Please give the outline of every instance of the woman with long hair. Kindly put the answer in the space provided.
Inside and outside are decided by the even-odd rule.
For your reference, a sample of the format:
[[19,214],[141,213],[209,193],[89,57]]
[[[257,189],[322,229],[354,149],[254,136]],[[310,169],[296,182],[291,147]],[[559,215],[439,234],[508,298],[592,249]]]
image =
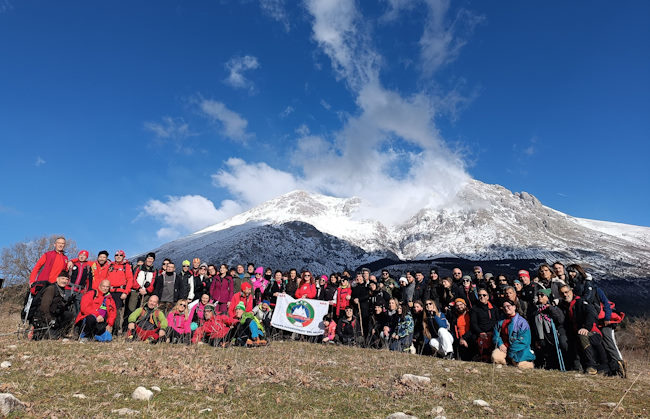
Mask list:
[[188,344],[190,343],[191,329],[191,320],[188,308],[188,301],[184,299],[180,299],[176,303],[174,307],[167,316],[168,327],[167,342],[174,343],[181,343]]

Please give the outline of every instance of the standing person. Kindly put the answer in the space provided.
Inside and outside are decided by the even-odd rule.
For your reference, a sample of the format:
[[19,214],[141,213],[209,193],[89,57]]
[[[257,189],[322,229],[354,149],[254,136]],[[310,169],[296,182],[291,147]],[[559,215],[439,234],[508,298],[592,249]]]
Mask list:
[[135,269],[131,291],[128,297],[125,312],[126,319],[139,306],[147,302],[142,300],[153,292],[153,285],[156,275],[156,270],[154,266],[155,257],[155,253],[151,252],[146,255],[146,256],[143,264]]
[[79,252],[77,259],[72,259],[69,263],[70,281],[70,295],[73,299],[74,303],[74,309],[75,316],[79,314],[82,296],[90,289],[92,289],[92,276],[91,265],[88,259],[89,251],[83,250]]
[[[466,303],[470,309],[478,302],[478,298],[476,285],[472,283],[472,279],[468,276],[464,276],[462,280],[462,287],[460,287],[460,295],[454,296],[457,298],[462,298]],[[482,271],[480,273],[481,281],[483,281],[483,276]]]
[[562,297],[562,296],[559,290],[566,283],[555,276],[551,268],[548,264],[542,264],[538,269],[538,275],[541,285],[545,288],[551,288],[553,303],[557,305]]
[[422,272],[418,271],[415,274],[415,284],[413,297],[413,301],[425,301],[430,298],[428,292],[428,285]]
[[79,331],[79,338],[82,340],[90,337],[98,341],[107,342],[112,340],[112,331],[117,315],[116,305],[110,292],[110,280],[102,280],[96,290],[92,289],[83,296],[81,302],[81,309],[76,318],[75,322]]
[[101,250],[98,254],[97,259],[91,265],[91,269],[93,277],[94,287],[95,289],[103,279],[108,279],[109,269],[112,262],[108,259],[108,250]]
[[484,282],[484,276],[483,272],[482,267],[477,265],[473,267],[474,277],[474,281],[472,281],[476,284],[483,282]]
[[363,333],[363,336],[368,336],[368,332],[370,313],[369,296],[369,292],[364,280],[363,276],[358,276],[356,280],[358,285],[351,290],[351,298],[353,303],[352,307],[358,319],[360,319]]
[[462,280],[463,275],[462,270],[458,267],[454,267],[452,270],[452,274],[453,282],[451,283],[455,284],[460,285]]
[[294,296],[298,288],[298,286],[301,281],[301,277],[297,275],[297,271],[295,268],[291,268],[289,272],[289,276],[286,287],[286,293],[289,295]]
[[593,305],[587,301],[574,294],[568,285],[564,285],[560,289],[564,299],[562,306],[565,312],[567,318],[567,322],[571,325],[571,331],[568,335],[578,338],[573,342],[584,363],[585,370],[587,374],[594,375],[600,371],[604,373],[609,373],[609,368],[605,351],[602,344],[602,334],[597,325],[597,314]]
[[279,270],[275,270],[273,281],[269,285],[265,291],[264,298],[270,301],[270,308],[275,308],[277,300],[278,295],[285,292],[286,284],[283,279],[283,273]]
[[182,263],[182,267],[181,272],[177,275],[177,279],[175,285],[175,299],[177,300],[184,299],[188,300],[188,304],[198,299],[201,296],[195,296],[194,291],[194,278],[190,270],[190,261],[185,259]]
[[210,295],[216,309],[216,313],[227,313],[230,302],[234,294],[234,284],[233,279],[228,272],[228,267],[224,264],[220,264],[219,271],[212,279],[212,283],[210,289]]
[[313,299],[316,294],[316,289],[312,275],[310,271],[306,271],[301,274],[301,278],[298,285],[297,289],[295,293],[295,298],[298,299],[304,298]]
[[566,274],[564,265],[561,262],[557,261],[553,264],[553,270],[555,274],[556,277],[565,283],[568,283],[568,278]]
[[233,276],[234,288],[236,290],[240,290],[241,288],[241,284],[244,282],[248,282],[245,275],[246,275],[245,270],[243,265],[239,264],[236,267],[236,275]]
[[195,277],[199,275],[200,268],[201,264],[201,259],[197,257],[194,257],[192,260],[192,266],[190,270],[191,274]]
[[344,314],[344,310],[350,305],[350,301],[352,297],[352,291],[350,286],[348,277],[343,276],[340,281],[340,285],[337,290],[336,295],[336,313],[335,311],[337,321]]
[[29,280],[30,286],[36,282],[41,281],[45,281],[49,283],[53,283],[57,282],[57,275],[62,271],[68,271],[68,259],[65,253],[66,239],[61,236],[55,239],[54,245],[54,249],[43,254],[36,263],[31,272]]
[[208,266],[206,263],[202,263],[199,268],[197,275],[194,275],[194,294],[200,296],[206,294],[210,295],[211,283],[211,278],[207,275]]
[[470,328],[473,336],[476,340],[479,355],[482,361],[488,360],[493,347],[493,332],[498,316],[497,310],[492,305],[489,299],[489,295],[486,289],[482,288],[478,290],[479,302],[473,306],[470,312]]
[[540,289],[538,292],[536,309],[531,323],[533,335],[533,345],[536,356],[536,364],[540,367],[550,369],[563,369],[563,360],[567,352],[567,340],[564,328],[565,317],[563,312],[557,307],[550,304],[551,289]]
[[539,287],[537,283],[531,281],[530,274],[527,270],[518,270],[518,277],[522,284],[521,299],[528,302],[528,304],[535,304],[535,299],[538,292]]
[[256,268],[255,273],[254,279],[252,279],[253,291],[254,301],[254,305],[259,305],[262,299],[262,296],[266,288],[269,284],[269,279],[266,278],[264,274],[264,268],[260,266],[260,267]]
[[164,313],[168,313],[174,306],[174,286],[176,282],[175,264],[169,261],[165,266],[165,271],[157,276],[155,281],[153,294],[157,295],[159,300],[158,308]]
[[498,321],[494,328],[493,335],[493,340],[495,348],[492,354],[492,363],[507,365],[506,364],[508,360],[515,366],[521,369],[530,369],[534,368],[535,355],[530,347],[531,343],[531,337],[530,328],[526,320],[517,313],[515,305],[510,300],[505,300],[502,305],[505,315],[505,319]]
[[107,278],[110,283],[110,291],[116,304],[117,316],[113,333],[116,337],[121,330],[123,310],[124,303],[131,290],[133,282],[133,276],[131,266],[129,262],[125,260],[125,254],[123,250],[118,250],[115,254],[115,261],[109,265]]

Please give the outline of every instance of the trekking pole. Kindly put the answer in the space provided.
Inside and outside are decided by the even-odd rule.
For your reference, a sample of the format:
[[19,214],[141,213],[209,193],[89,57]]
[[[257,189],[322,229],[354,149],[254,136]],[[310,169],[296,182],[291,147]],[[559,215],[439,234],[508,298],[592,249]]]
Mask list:
[[560,346],[559,348],[558,334],[553,321],[552,318],[550,321],[551,323],[554,339],[558,361],[560,368],[561,371],[564,372],[566,371],[562,353]]
[[361,309],[359,301],[357,299],[357,304],[359,312],[359,317],[361,332],[362,337],[364,337],[365,338],[363,330],[363,325]]

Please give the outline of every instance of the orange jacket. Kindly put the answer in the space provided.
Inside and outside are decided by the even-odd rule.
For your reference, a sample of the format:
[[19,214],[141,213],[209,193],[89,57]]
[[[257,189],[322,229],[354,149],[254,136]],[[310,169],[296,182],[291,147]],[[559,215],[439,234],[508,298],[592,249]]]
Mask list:
[[29,282],[31,286],[38,278],[38,281],[44,281],[46,280],[52,283],[56,282],[56,278],[62,270],[67,270],[68,259],[66,255],[53,250],[45,253],[39,258],[31,272]]
[[92,285],[93,289],[97,289],[101,281],[108,278],[108,272],[111,262],[109,259],[103,266],[96,261],[90,262],[91,270],[93,274],[93,281]]

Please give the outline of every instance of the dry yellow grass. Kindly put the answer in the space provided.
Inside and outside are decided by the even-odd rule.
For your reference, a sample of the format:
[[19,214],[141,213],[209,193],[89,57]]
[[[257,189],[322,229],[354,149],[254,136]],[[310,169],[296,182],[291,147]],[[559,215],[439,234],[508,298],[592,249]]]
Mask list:
[[[642,374],[614,413],[614,417],[650,417],[650,367],[647,357],[630,361],[630,379],[536,370],[523,372],[511,367],[497,368],[492,365],[441,360],[435,358],[366,349],[326,346],[296,342],[275,342],[264,348],[238,348],[218,349],[204,345],[195,347],[116,342],[110,344],[69,342],[30,342],[11,335],[0,337],[0,361],[11,360],[12,367],[0,371],[0,392],[9,392],[30,405],[24,415],[31,417],[97,417],[116,416],[110,410],[126,407],[140,411],[142,417],[384,417],[396,411],[408,412],[421,418],[436,416],[435,407],[442,406],[446,417],[608,417],[613,409],[601,403],[617,403],[638,375]],[[139,385],[147,387],[158,386],[163,390],[148,403],[131,400],[130,394]],[[399,378],[405,373],[429,376],[432,380],[429,386],[412,388],[401,384]],[[15,329],[18,319],[17,313],[8,315],[3,311],[0,327],[5,333]],[[474,399],[482,399],[490,403],[490,410],[472,405]],[[77,393],[85,394],[86,399],[71,397]],[[213,409],[200,415],[200,411],[207,408]]]

